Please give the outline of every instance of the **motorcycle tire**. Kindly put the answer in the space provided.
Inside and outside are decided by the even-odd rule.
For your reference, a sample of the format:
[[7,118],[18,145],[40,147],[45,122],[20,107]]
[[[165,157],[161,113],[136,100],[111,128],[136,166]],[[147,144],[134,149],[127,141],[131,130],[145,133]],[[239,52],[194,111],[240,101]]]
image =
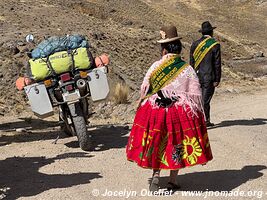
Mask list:
[[70,126],[71,125],[67,125],[59,116],[60,123],[60,127],[61,131],[65,133],[66,136],[70,137],[74,136],[74,134],[73,136],[74,132]]
[[73,126],[73,121],[72,124],[68,124],[67,120],[71,117],[71,115],[68,107],[64,105],[64,108],[62,105],[62,117],[60,113],[59,115],[60,127],[63,132],[64,132],[66,136],[73,137],[71,136],[76,136],[76,134],[75,130]]
[[76,103],[74,104],[70,104],[69,107],[72,118],[72,119],[77,136],[80,148],[85,151],[89,151],[92,147],[92,142],[91,135],[88,134],[86,124],[85,118],[81,108],[80,103]]

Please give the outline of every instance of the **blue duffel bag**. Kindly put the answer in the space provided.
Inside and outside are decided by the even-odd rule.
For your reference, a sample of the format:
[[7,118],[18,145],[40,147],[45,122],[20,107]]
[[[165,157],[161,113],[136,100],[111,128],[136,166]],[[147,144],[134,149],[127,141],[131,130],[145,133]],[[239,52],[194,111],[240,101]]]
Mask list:
[[54,36],[47,39],[43,41],[33,50],[31,54],[33,59],[43,58],[47,57],[52,54],[57,52],[71,50],[81,47],[89,48],[89,44],[85,37],[81,35],[69,35],[61,37]]

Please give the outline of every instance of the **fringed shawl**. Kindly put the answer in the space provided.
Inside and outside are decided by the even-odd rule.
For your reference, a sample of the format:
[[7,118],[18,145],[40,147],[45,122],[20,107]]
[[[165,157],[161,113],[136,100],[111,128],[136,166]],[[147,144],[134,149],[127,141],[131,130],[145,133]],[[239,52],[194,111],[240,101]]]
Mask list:
[[[193,115],[197,115],[198,110],[203,113],[202,99],[200,86],[198,78],[194,70],[191,66],[187,66],[174,80],[164,87],[161,90],[163,94],[167,99],[173,97],[178,98],[174,105],[177,106],[183,106],[185,110],[188,106],[191,110]],[[143,82],[141,88],[141,98],[145,97],[149,89],[149,82],[150,76],[153,72],[155,70],[164,62],[175,54],[167,54],[160,59],[162,60],[157,61],[151,66],[146,74]],[[159,106],[154,102],[159,97],[157,93],[143,100],[142,106],[148,100],[155,109]]]

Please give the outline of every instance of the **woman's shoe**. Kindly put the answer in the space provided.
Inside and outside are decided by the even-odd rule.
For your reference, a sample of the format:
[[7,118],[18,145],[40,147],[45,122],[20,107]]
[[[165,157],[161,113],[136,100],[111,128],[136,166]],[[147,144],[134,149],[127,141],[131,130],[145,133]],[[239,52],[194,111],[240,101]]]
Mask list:
[[149,188],[150,191],[154,192],[159,190],[159,177],[153,177],[150,185]]

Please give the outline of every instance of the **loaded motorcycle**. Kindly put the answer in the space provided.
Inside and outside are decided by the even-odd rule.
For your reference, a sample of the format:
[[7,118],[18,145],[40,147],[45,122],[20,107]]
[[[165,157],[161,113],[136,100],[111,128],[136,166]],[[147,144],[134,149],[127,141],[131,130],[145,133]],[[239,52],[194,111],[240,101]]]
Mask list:
[[[53,115],[53,107],[59,107],[59,119],[61,128],[68,136],[77,136],[79,144],[81,149],[86,151],[92,149],[92,144],[91,135],[87,132],[87,127],[89,115],[88,108],[89,107],[88,100],[90,97],[93,101],[104,100],[108,95],[109,91],[109,87],[107,79],[107,73],[108,69],[104,62],[99,67],[95,68],[89,67],[90,57],[82,56],[88,50],[85,48],[79,48],[69,51],[53,53],[45,58],[35,59],[30,59],[29,62],[31,66],[31,72],[35,78],[35,82],[24,87],[27,96],[33,112],[39,117],[44,118]],[[26,38],[26,42],[33,42],[33,36],[29,34]],[[66,59],[73,63],[68,67],[63,66],[62,63],[66,62]],[[41,74],[42,78],[38,77],[42,71],[46,72]],[[86,67],[77,67],[80,62],[80,66],[88,66]]]

